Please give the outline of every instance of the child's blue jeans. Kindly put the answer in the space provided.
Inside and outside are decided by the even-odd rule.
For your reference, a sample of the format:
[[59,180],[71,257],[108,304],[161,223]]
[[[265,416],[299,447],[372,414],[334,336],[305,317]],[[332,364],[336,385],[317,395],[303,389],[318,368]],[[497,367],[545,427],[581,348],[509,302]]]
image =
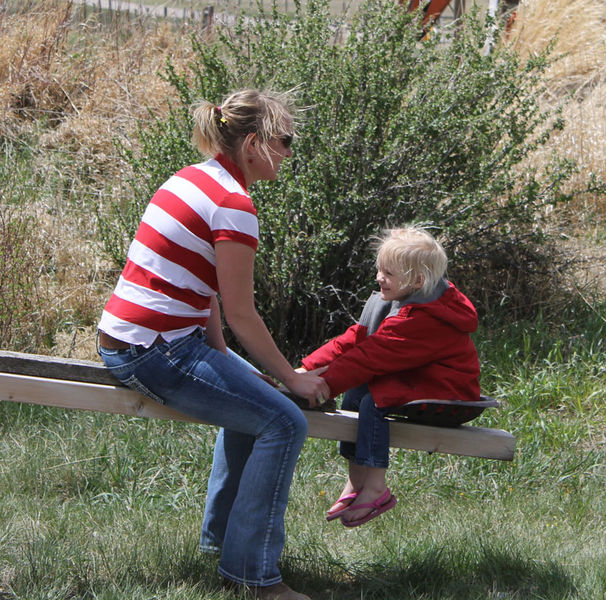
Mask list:
[[219,573],[234,582],[257,586],[267,586],[282,581],[277,563],[284,544],[284,515],[294,468],[307,433],[307,422],[301,410],[290,400],[256,375],[240,361],[207,346],[203,333],[199,332],[168,343],[161,343],[148,348],[133,345],[124,351],[99,348],[103,361],[121,382],[180,412],[221,427],[216,443],[212,470],[208,485],[207,499],[200,545],[203,550],[221,551]]
[[367,385],[363,385],[346,392],[341,406],[343,410],[358,412],[358,427],[356,443],[343,441],[339,442],[339,453],[345,458],[359,465],[378,468],[387,468],[389,463],[389,422],[384,418],[388,410],[377,408],[375,405]]

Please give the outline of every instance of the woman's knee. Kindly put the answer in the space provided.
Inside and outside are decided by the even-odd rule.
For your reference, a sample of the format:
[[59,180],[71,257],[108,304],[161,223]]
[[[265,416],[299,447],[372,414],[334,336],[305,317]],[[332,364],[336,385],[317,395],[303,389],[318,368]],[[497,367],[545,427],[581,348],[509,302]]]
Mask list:
[[263,430],[269,429],[288,435],[306,435],[307,429],[307,421],[301,409],[289,398],[274,388],[265,385],[258,389],[254,401],[251,405],[251,408],[255,409],[255,417],[263,422]]
[[284,410],[277,414],[271,425],[279,430],[279,435],[289,439],[296,440],[302,444],[307,435],[308,427],[308,423],[302,411],[296,405],[292,404],[292,406],[287,406],[286,410]]
[[305,439],[307,435],[308,427],[308,422],[302,411],[296,406],[296,411],[290,411],[289,416],[292,422],[293,434],[297,437]]

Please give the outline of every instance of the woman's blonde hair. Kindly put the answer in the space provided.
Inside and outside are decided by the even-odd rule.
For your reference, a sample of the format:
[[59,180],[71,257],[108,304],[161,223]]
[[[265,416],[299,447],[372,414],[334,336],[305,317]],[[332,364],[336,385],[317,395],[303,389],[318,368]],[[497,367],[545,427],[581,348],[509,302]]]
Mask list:
[[262,150],[271,162],[269,143],[272,139],[291,137],[295,134],[294,114],[296,110],[289,92],[279,93],[249,89],[245,89],[232,93],[223,100],[222,104],[218,106],[203,100],[195,106],[193,112],[194,126],[192,144],[205,156],[213,156],[220,152],[234,159],[237,155],[243,142],[249,134],[256,134]]
[[388,270],[399,276],[403,281],[402,288],[414,286],[422,281],[421,291],[425,294],[430,294],[447,271],[447,256],[441,244],[427,231],[421,227],[409,226],[403,228],[387,230],[378,245],[376,265],[379,270]]

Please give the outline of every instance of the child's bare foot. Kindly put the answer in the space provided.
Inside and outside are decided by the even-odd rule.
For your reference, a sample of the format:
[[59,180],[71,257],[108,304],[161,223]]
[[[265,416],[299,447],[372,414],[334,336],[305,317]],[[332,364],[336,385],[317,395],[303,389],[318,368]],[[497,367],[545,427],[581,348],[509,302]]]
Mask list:
[[382,490],[370,489],[364,488],[351,503],[348,509],[342,512],[341,520],[344,525],[351,527],[360,525],[372,519],[393,507],[397,501],[388,488],[384,487]]
[[327,522],[337,518],[345,513],[348,509],[351,504],[356,498],[358,496],[358,492],[352,490],[348,492],[344,491],[341,496],[331,507],[327,512],[326,516]]

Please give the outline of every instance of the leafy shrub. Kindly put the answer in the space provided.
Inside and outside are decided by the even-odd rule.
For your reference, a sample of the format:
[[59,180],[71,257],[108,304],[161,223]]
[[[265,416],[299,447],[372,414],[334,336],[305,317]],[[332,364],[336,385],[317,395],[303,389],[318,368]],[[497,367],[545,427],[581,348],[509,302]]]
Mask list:
[[[553,256],[540,222],[550,206],[565,198],[559,189],[574,168],[570,163],[555,159],[543,174],[519,166],[530,151],[546,141],[551,130],[562,127],[561,121],[540,111],[537,101],[547,56],[537,56],[523,63],[506,46],[498,45],[488,55],[483,48],[495,25],[472,13],[446,42],[438,36],[419,42],[419,21],[390,0],[370,0],[363,5],[342,42],[343,28],[331,20],[324,0],[310,0],[292,19],[275,11],[256,20],[241,19],[234,31],[218,31],[214,43],[194,38],[195,59],[188,72],[178,73],[169,63],[166,74],[179,100],[168,118],[141,132],[142,157],[130,157],[136,173],[135,198],[128,214],[119,208],[104,230],[114,229],[114,237],[105,242],[116,259],[123,260],[127,240],[133,235],[141,210],[159,184],[182,165],[199,160],[189,145],[191,127],[188,106],[200,97],[217,102],[230,90],[248,86],[281,90],[297,88],[298,104],[305,108],[292,160],[284,162],[278,182],[256,184],[252,195],[259,210],[262,236],[256,269],[257,299],[260,311],[283,349],[294,357],[340,331],[356,317],[374,282],[372,239],[382,228],[415,221],[429,225],[444,244],[451,258],[450,276],[484,310],[504,299],[519,310],[539,293],[547,295],[553,271]],[[122,219],[116,232],[115,215]]]

